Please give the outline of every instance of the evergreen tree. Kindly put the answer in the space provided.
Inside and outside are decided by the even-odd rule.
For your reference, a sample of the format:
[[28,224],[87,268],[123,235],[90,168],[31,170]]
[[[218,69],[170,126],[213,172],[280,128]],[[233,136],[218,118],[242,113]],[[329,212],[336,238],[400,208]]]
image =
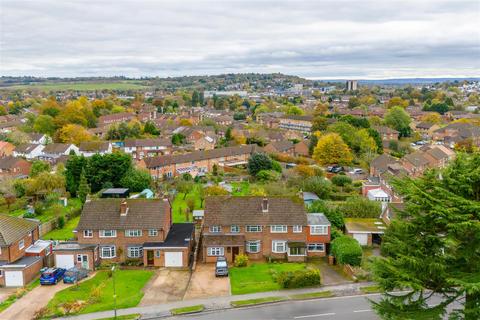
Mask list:
[[[457,302],[462,308],[453,311],[449,318],[471,320],[480,318],[480,152],[470,156],[460,154],[457,159],[444,170],[429,171],[423,177],[416,179],[407,178],[393,180],[393,184],[398,192],[405,198],[405,209],[397,213],[398,218],[393,220],[383,238],[382,251],[386,257],[376,259],[373,265],[374,278],[386,292],[398,289],[406,289],[406,293],[384,294],[380,302],[372,302],[377,313],[384,319],[442,319],[446,312],[446,307],[453,302]],[[442,301],[439,305],[432,307],[428,305],[428,298],[434,294],[442,296]]]
[[90,192],[90,187],[87,181],[85,173],[85,169],[83,168],[80,176],[80,180],[77,193],[79,198],[80,199],[82,204],[85,203],[87,197]]

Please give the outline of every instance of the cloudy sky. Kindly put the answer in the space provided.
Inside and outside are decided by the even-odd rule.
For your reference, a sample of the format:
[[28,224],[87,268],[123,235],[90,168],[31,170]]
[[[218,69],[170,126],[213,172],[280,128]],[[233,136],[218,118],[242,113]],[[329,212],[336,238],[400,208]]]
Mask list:
[[249,72],[279,72],[313,78],[365,78],[480,76],[480,0],[462,1],[398,1],[394,0],[332,1],[224,1],[69,0],[0,0],[0,75],[69,76],[103,76],[122,75],[134,77],[192,75]]

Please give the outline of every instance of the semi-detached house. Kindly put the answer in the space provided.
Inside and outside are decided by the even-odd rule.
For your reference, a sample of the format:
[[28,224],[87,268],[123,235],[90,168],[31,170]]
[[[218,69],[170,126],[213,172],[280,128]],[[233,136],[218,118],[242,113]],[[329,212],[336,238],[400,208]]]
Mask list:
[[204,220],[202,230],[203,235],[202,250],[201,254],[203,262],[214,262],[218,256],[225,256],[228,262],[232,262],[238,254],[246,254],[252,260],[258,260],[268,258],[292,261],[302,261],[311,256],[326,256],[326,246],[330,241],[330,221],[322,214],[307,214],[302,200],[289,197],[262,197],[252,196],[244,197],[222,196],[216,196],[205,199],[205,205]]

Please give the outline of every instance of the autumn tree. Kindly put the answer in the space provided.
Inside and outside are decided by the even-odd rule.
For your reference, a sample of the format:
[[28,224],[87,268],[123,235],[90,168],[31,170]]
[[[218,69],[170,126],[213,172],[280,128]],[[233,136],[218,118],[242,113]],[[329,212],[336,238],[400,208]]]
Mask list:
[[41,133],[48,134],[51,136],[55,133],[56,127],[52,117],[48,115],[39,115],[35,120],[33,127],[34,131]]
[[431,112],[422,116],[421,119],[424,122],[435,124],[437,124],[441,123],[442,119],[440,114],[436,112]]
[[82,142],[91,141],[93,138],[92,134],[83,127],[79,125],[75,124],[67,124],[60,129],[58,133],[58,141],[65,143],[72,143],[78,146]]
[[313,157],[316,161],[322,165],[335,164],[346,165],[350,164],[353,159],[351,151],[347,144],[345,143],[340,135],[336,133],[329,133],[320,137],[316,146],[313,153]]
[[388,109],[390,109],[394,107],[398,107],[405,108],[409,106],[409,101],[397,96],[398,97],[393,97],[388,101],[386,105]]
[[410,124],[411,120],[410,116],[402,107],[396,106],[390,109],[386,114],[384,119],[386,124],[390,127],[398,131],[400,136],[403,137],[410,136],[411,132]]

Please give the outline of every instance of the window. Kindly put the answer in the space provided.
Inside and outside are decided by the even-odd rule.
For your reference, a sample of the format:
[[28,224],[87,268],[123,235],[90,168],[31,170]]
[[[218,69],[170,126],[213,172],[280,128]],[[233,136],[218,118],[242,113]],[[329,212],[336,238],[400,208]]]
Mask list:
[[23,239],[19,241],[19,248],[20,250],[24,248],[25,244]]
[[209,247],[208,246],[207,251],[208,256],[223,256],[224,254],[224,248],[222,247]]
[[271,233],[286,233],[287,231],[287,226],[285,225],[271,225]]
[[159,250],[155,250],[155,256],[156,258],[160,258],[161,254],[161,251]]
[[286,241],[273,240],[272,243],[272,252],[277,253],[285,253],[286,251]]
[[149,229],[148,232],[148,236],[152,237],[157,236],[158,236],[158,230],[154,229]]
[[302,231],[302,226],[300,225],[294,225],[293,228],[293,232],[296,233],[301,233]]
[[260,251],[260,240],[254,240],[250,241],[247,241],[246,244],[246,252],[251,253],[259,253]]
[[115,246],[104,246],[100,248],[100,257],[103,259],[115,258],[116,256],[116,250]]
[[262,230],[262,226],[258,225],[248,225],[250,226],[246,226],[246,232],[261,232]]
[[139,258],[143,256],[143,248],[138,246],[134,246],[136,247],[128,247],[128,249],[127,256],[130,258]]
[[136,229],[133,229],[129,230],[125,230],[125,236],[128,237],[138,237],[142,236],[142,230]]
[[310,234],[313,235],[327,235],[328,233],[328,226],[320,225],[314,225],[310,226]]
[[231,225],[231,233],[239,233],[240,231],[240,227],[237,225]]
[[116,237],[116,230],[100,230],[100,237]]
[[84,238],[89,238],[93,237],[93,230],[84,230],[83,233]]
[[313,252],[323,252],[325,251],[325,247],[324,243],[309,243],[307,247],[308,251]]
[[212,233],[220,233],[221,231],[221,230],[220,226],[214,225],[216,226],[210,226],[209,231]]
[[292,256],[304,256],[305,254],[305,247],[292,247],[290,248],[289,249],[289,255]]

